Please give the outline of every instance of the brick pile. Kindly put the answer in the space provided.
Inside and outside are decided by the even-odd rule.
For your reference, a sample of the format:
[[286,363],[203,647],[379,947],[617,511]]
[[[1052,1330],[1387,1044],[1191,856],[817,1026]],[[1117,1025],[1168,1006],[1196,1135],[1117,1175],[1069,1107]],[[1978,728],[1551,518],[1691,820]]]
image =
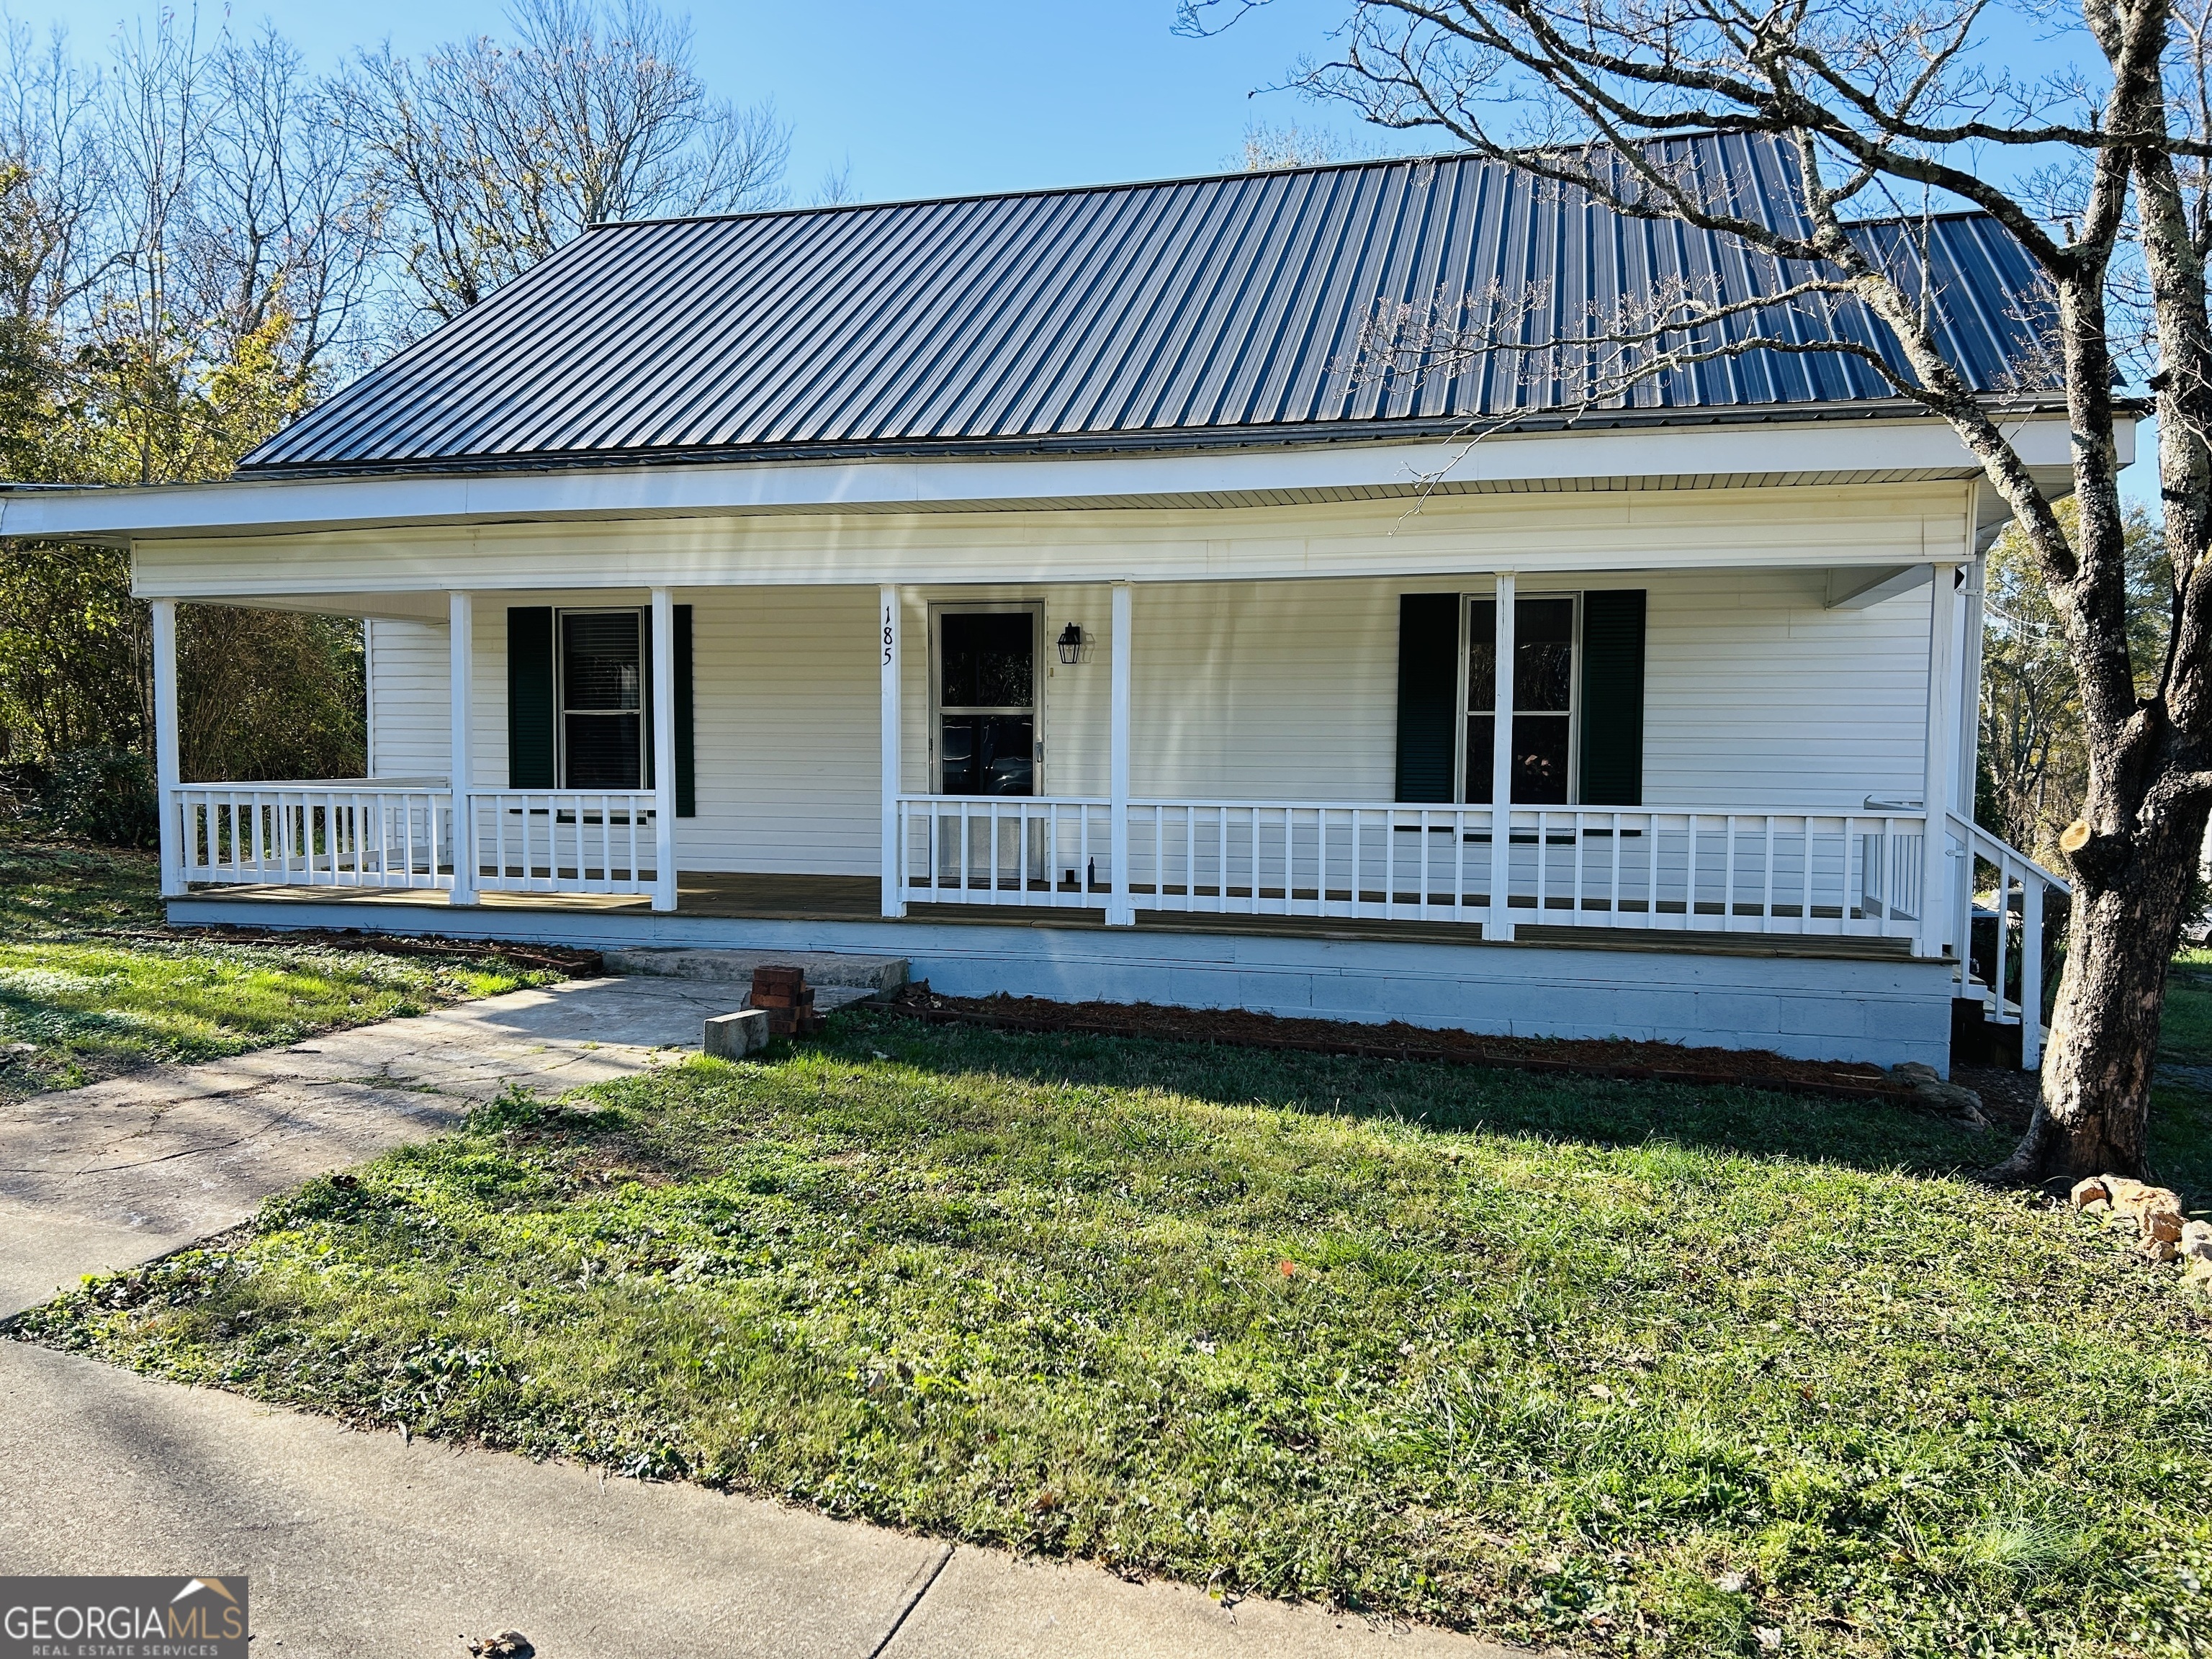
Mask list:
[[816,1012],[814,990],[805,983],[804,969],[794,966],[763,965],[755,968],[748,1006],[768,1013],[770,1035],[782,1036],[809,1036],[817,1035],[823,1029],[824,1017]]

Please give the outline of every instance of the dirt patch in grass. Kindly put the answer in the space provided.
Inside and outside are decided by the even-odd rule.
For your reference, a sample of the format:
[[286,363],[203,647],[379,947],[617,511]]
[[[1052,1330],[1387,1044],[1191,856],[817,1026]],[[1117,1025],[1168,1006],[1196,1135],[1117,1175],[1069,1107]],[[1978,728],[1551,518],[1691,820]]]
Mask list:
[[1627,1081],[1738,1085],[1832,1097],[1912,1102],[1912,1091],[1892,1082],[1881,1068],[1864,1063],[1796,1060],[1765,1050],[1741,1050],[1615,1039],[1579,1040],[1484,1036],[1461,1030],[1284,1018],[1239,1010],[1205,1010],[1155,1005],[1092,1002],[1073,1004],[1003,995],[981,999],[944,996],[922,981],[908,987],[890,1005],[897,1012],[931,1023],[974,1025],[1009,1031],[1141,1037],[1263,1049],[1472,1066]]

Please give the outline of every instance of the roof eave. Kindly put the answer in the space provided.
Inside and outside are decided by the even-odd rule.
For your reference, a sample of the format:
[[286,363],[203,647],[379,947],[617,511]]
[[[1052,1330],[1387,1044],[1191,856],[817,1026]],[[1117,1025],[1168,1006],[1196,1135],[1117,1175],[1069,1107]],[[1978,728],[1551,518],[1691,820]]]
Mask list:
[[[1769,426],[1808,422],[1917,420],[1942,424],[1921,405],[1899,399],[1725,408],[1631,408],[1571,412],[1542,411],[1505,418],[1364,421],[981,438],[924,438],[866,441],[518,453],[514,454],[410,457],[347,463],[241,465],[233,475],[238,481],[497,474],[660,466],[797,464],[870,460],[1002,459],[1195,454],[1225,451],[1322,449],[1347,445],[1414,444],[1642,427]],[[1999,420],[2050,418],[2068,413],[2063,395],[2036,393],[1984,400],[1983,407]],[[2121,401],[2118,412],[2139,418],[2150,411],[2148,404]]]

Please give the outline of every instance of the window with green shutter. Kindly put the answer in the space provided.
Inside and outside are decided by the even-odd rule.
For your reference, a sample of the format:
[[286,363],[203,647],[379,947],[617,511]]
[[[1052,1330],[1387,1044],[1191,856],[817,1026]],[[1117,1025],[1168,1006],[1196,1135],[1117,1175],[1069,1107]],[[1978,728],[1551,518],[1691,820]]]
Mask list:
[[1413,803],[1449,803],[1453,799],[1459,723],[1457,707],[1460,597],[1456,592],[1402,594],[1401,599],[1395,769],[1397,801]]
[[507,644],[508,787],[517,789],[550,789],[556,787],[556,757],[554,649],[554,613],[550,606],[511,607],[507,611]]
[[[1593,590],[1578,593],[1520,595],[1515,607],[1516,642],[1510,732],[1515,803],[1633,806],[1642,803],[1645,606],[1644,590]],[[1401,595],[1398,674],[1396,799],[1404,803],[1489,802],[1498,731],[1494,601],[1484,596],[1463,603],[1455,593]],[[1460,699],[1462,652],[1465,651],[1465,703]]]
[[1638,805],[1642,804],[1646,618],[1645,590],[1589,591],[1583,595],[1579,797],[1582,804],[1592,805]]
[[[518,789],[652,787],[652,766],[648,727],[650,663],[647,613],[631,610],[565,611],[538,605],[507,610],[508,787]],[[673,607],[677,817],[696,816],[696,756],[691,606]]]

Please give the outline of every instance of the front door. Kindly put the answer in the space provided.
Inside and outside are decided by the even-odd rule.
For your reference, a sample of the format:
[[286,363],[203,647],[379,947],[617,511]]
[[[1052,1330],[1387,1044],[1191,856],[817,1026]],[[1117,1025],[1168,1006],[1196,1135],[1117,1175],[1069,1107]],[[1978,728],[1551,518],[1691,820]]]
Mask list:
[[947,610],[938,615],[936,754],[939,793],[947,795],[1034,795],[1036,792],[1039,750],[1037,657],[1040,615],[1035,607]]

